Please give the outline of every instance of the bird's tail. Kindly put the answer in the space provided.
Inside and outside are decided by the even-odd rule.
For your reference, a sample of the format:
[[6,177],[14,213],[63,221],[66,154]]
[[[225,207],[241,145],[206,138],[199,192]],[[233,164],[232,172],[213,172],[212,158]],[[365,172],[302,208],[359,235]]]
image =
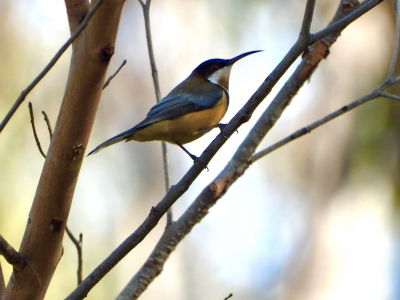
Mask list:
[[94,149],[90,152],[89,152],[87,156],[94,154],[105,148],[121,141],[126,140],[132,135],[132,129],[130,129],[107,140],[99,145]]

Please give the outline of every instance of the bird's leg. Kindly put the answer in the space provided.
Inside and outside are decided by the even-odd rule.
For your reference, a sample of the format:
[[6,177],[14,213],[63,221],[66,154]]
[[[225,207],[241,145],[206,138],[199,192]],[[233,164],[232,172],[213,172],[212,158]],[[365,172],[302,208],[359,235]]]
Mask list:
[[185,150],[185,154],[186,152],[195,163],[196,161],[198,158],[198,157],[192,154],[185,148],[180,144],[179,143],[176,143],[184,152]]
[[[194,163],[196,163],[196,162],[198,159],[198,157],[192,154],[185,148],[180,144],[178,143],[176,143],[181,149],[191,157]],[[208,171],[209,170],[207,166],[204,168]]]

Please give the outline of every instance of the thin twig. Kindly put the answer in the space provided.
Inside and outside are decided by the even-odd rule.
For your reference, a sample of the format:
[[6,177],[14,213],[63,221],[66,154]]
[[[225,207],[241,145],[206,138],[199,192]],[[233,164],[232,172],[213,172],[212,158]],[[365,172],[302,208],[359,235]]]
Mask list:
[[150,10],[151,0],[147,0],[145,5],[141,0],[138,0],[142,7],[144,16],[145,25],[146,37],[148,48],[150,62],[151,66],[152,74],[154,85],[156,96],[157,101],[158,103],[161,99],[161,94],[159,84],[158,76],[158,72],[156,66],[152,41],[151,31],[150,20]]
[[397,60],[399,54],[399,50],[400,30],[400,11],[399,13],[400,7],[400,0],[396,0],[395,3],[396,21],[395,34],[395,38],[394,49],[388,73],[388,77],[391,78],[394,76],[395,69]]
[[40,141],[39,141],[35,127],[34,118],[33,110],[31,101],[28,105],[29,108],[31,123],[34,136],[37,146],[39,150],[39,151],[44,158],[46,158],[46,156],[43,151],[41,147]]
[[[152,76],[155,90],[157,102],[161,102],[161,95],[158,76],[153,48],[151,31],[150,20],[150,10],[151,0],[147,0],[145,5],[144,1],[138,0],[142,7],[144,16],[146,36],[148,48],[150,63],[152,72]],[[162,151],[163,155],[164,173],[166,193],[170,188],[170,177],[169,160],[166,142],[162,141]],[[169,209],[167,213],[167,226],[173,223],[172,209]]]
[[381,96],[381,92],[377,89],[372,92],[337,110],[327,115],[319,120],[308,125],[300,129],[293,133],[289,136],[270,146],[263,150],[253,155],[249,162],[251,164],[275,150],[304,135],[319,127],[353,109],[369,101],[377,98]]
[[62,55],[72,43],[79,35],[87,25],[89,21],[93,15],[97,10],[103,2],[105,0],[99,0],[96,4],[88,13],[80,25],[71,37],[67,41],[58,51],[56,54],[38,76],[30,83],[26,89],[22,91],[20,95],[15,102],[3,120],[0,124],[0,134],[8,122],[29,93],[41,80],[55,64]]
[[[227,138],[235,132],[244,122],[248,121],[254,111],[270,92],[277,82],[293,63],[310,44],[311,40],[297,42],[285,56],[275,69],[265,80],[240,111],[234,117],[224,129],[207,148],[194,164],[177,184],[171,187],[169,191],[164,197],[156,206],[152,208],[150,214],[134,232],[119,246],[90,274],[81,283],[66,299],[82,299],[116,264],[141,242],[156,225],[161,218],[179,197],[183,195],[192,183],[205,168],[215,154],[222,146],[226,142]],[[220,190],[218,186],[215,187],[216,198],[220,198],[224,194],[231,182],[238,178],[242,174],[238,174],[228,178],[227,185]],[[367,3],[373,3],[373,6],[368,6],[368,10],[364,9],[360,10],[356,9],[352,14],[352,20],[362,15],[384,0],[371,0]],[[323,35],[317,33],[320,39],[344,27],[342,23],[333,27],[329,26],[325,29]],[[190,219],[192,228],[199,220],[195,219]]]
[[53,134],[52,127],[49,119],[45,111],[42,111],[42,113],[44,117],[45,122],[46,122],[50,138],[50,140],[52,140]]
[[388,98],[393,100],[400,101],[400,96],[397,96],[386,92],[382,92],[380,96]]
[[67,225],[66,227],[66,231],[70,239],[76,247],[78,255],[78,260],[77,279],[77,284],[79,285],[82,281],[82,268],[83,264],[82,253],[82,247],[83,237],[82,233],[80,233],[79,238],[79,240],[77,240],[69,229]]
[[316,1],[314,0],[308,0],[306,4],[305,12],[304,15],[301,29],[299,34],[301,38],[308,38],[310,35],[310,29],[312,22],[314,12],[315,4]]
[[13,266],[16,270],[22,270],[22,269],[24,265],[24,260],[22,256],[10,245],[8,243],[0,234],[0,255],[3,255],[7,262]]
[[324,29],[314,34],[311,34],[311,39],[310,43],[312,44],[316,41],[321,39],[330,34],[334,32],[343,30],[347,26],[358,18],[359,16],[364,14],[376,6],[385,0],[369,0],[361,2],[361,4],[357,6],[357,9],[353,10],[350,14],[336,22],[330,25]]
[[104,89],[108,86],[111,81],[119,72],[126,63],[127,61],[124,59],[122,63],[116,71],[116,72],[109,77],[105,83],[104,82],[103,89]]
[[223,299],[226,300],[227,300],[231,298],[232,296],[233,298],[233,294],[231,293],[225,298]]
[[289,143],[300,137],[325,124],[330,121],[367,102],[371,100],[376,99],[380,97],[384,97],[400,101],[400,97],[390,94],[383,92],[383,88],[384,89],[392,85],[382,85],[370,93],[365,95],[335,111],[312,123],[296,131],[287,137],[272,145],[264,149],[253,155],[249,163],[253,163],[259,159]]

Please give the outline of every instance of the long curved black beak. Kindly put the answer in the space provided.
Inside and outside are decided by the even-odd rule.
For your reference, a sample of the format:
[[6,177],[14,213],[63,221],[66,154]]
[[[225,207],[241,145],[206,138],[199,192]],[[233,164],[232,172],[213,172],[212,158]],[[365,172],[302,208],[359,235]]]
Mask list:
[[249,55],[263,51],[264,50],[254,50],[256,51],[252,51],[241,54],[229,60],[228,65],[232,65],[239,60],[244,57]]

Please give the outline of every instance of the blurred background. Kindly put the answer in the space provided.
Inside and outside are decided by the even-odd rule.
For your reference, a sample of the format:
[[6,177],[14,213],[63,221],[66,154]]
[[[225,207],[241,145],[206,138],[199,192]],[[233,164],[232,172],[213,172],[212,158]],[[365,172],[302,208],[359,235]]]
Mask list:
[[[223,299],[233,292],[233,299],[399,299],[399,198],[400,104],[388,99],[377,99],[331,122],[255,163],[181,243],[166,264],[163,272],[140,299]],[[152,2],[151,15],[153,42],[163,97],[201,62],[211,58],[230,58],[246,51],[266,50],[241,60],[233,67],[230,84],[230,107],[223,121],[228,122],[285,55],[297,38],[306,1],[291,0],[269,1],[224,0],[216,1],[165,0]],[[165,194],[161,148],[160,142],[141,143],[131,142],[118,144],[84,160],[68,224],[76,236],[83,232],[84,278],[142,222],[152,208]],[[346,29],[308,82],[298,94],[261,146],[260,150],[372,90],[384,80],[391,58],[394,39],[394,16],[393,1],[385,1]],[[47,149],[49,142],[48,131],[40,111],[46,110],[54,128],[66,83],[71,52],[69,50],[26,99],[0,136],[0,233],[18,250],[44,161],[36,146],[30,124],[28,101],[33,103],[37,130],[43,148]],[[0,0],[0,118],[4,117],[20,93],[44,67],[70,35],[63,1],[40,0],[22,1]],[[135,1],[126,1],[115,52],[109,68],[110,76],[126,58],[127,64],[104,91],[87,150],[140,122],[155,101],[141,6]],[[225,166],[245,136],[296,66],[297,61],[248,122],[233,135],[187,192],[173,207],[176,220],[204,187],[213,180]],[[87,299],[111,299],[116,297],[153,249],[165,226],[164,218],[152,233],[90,292]],[[45,299],[62,299],[76,287],[77,256],[75,248],[66,235],[64,243],[64,253]],[[177,146],[169,145],[171,183],[176,184],[193,163]],[[313,32],[325,28],[334,14],[340,1],[318,0],[312,28]],[[215,130],[186,147],[198,156],[219,132]],[[4,259],[0,258],[7,282],[12,271]]]

